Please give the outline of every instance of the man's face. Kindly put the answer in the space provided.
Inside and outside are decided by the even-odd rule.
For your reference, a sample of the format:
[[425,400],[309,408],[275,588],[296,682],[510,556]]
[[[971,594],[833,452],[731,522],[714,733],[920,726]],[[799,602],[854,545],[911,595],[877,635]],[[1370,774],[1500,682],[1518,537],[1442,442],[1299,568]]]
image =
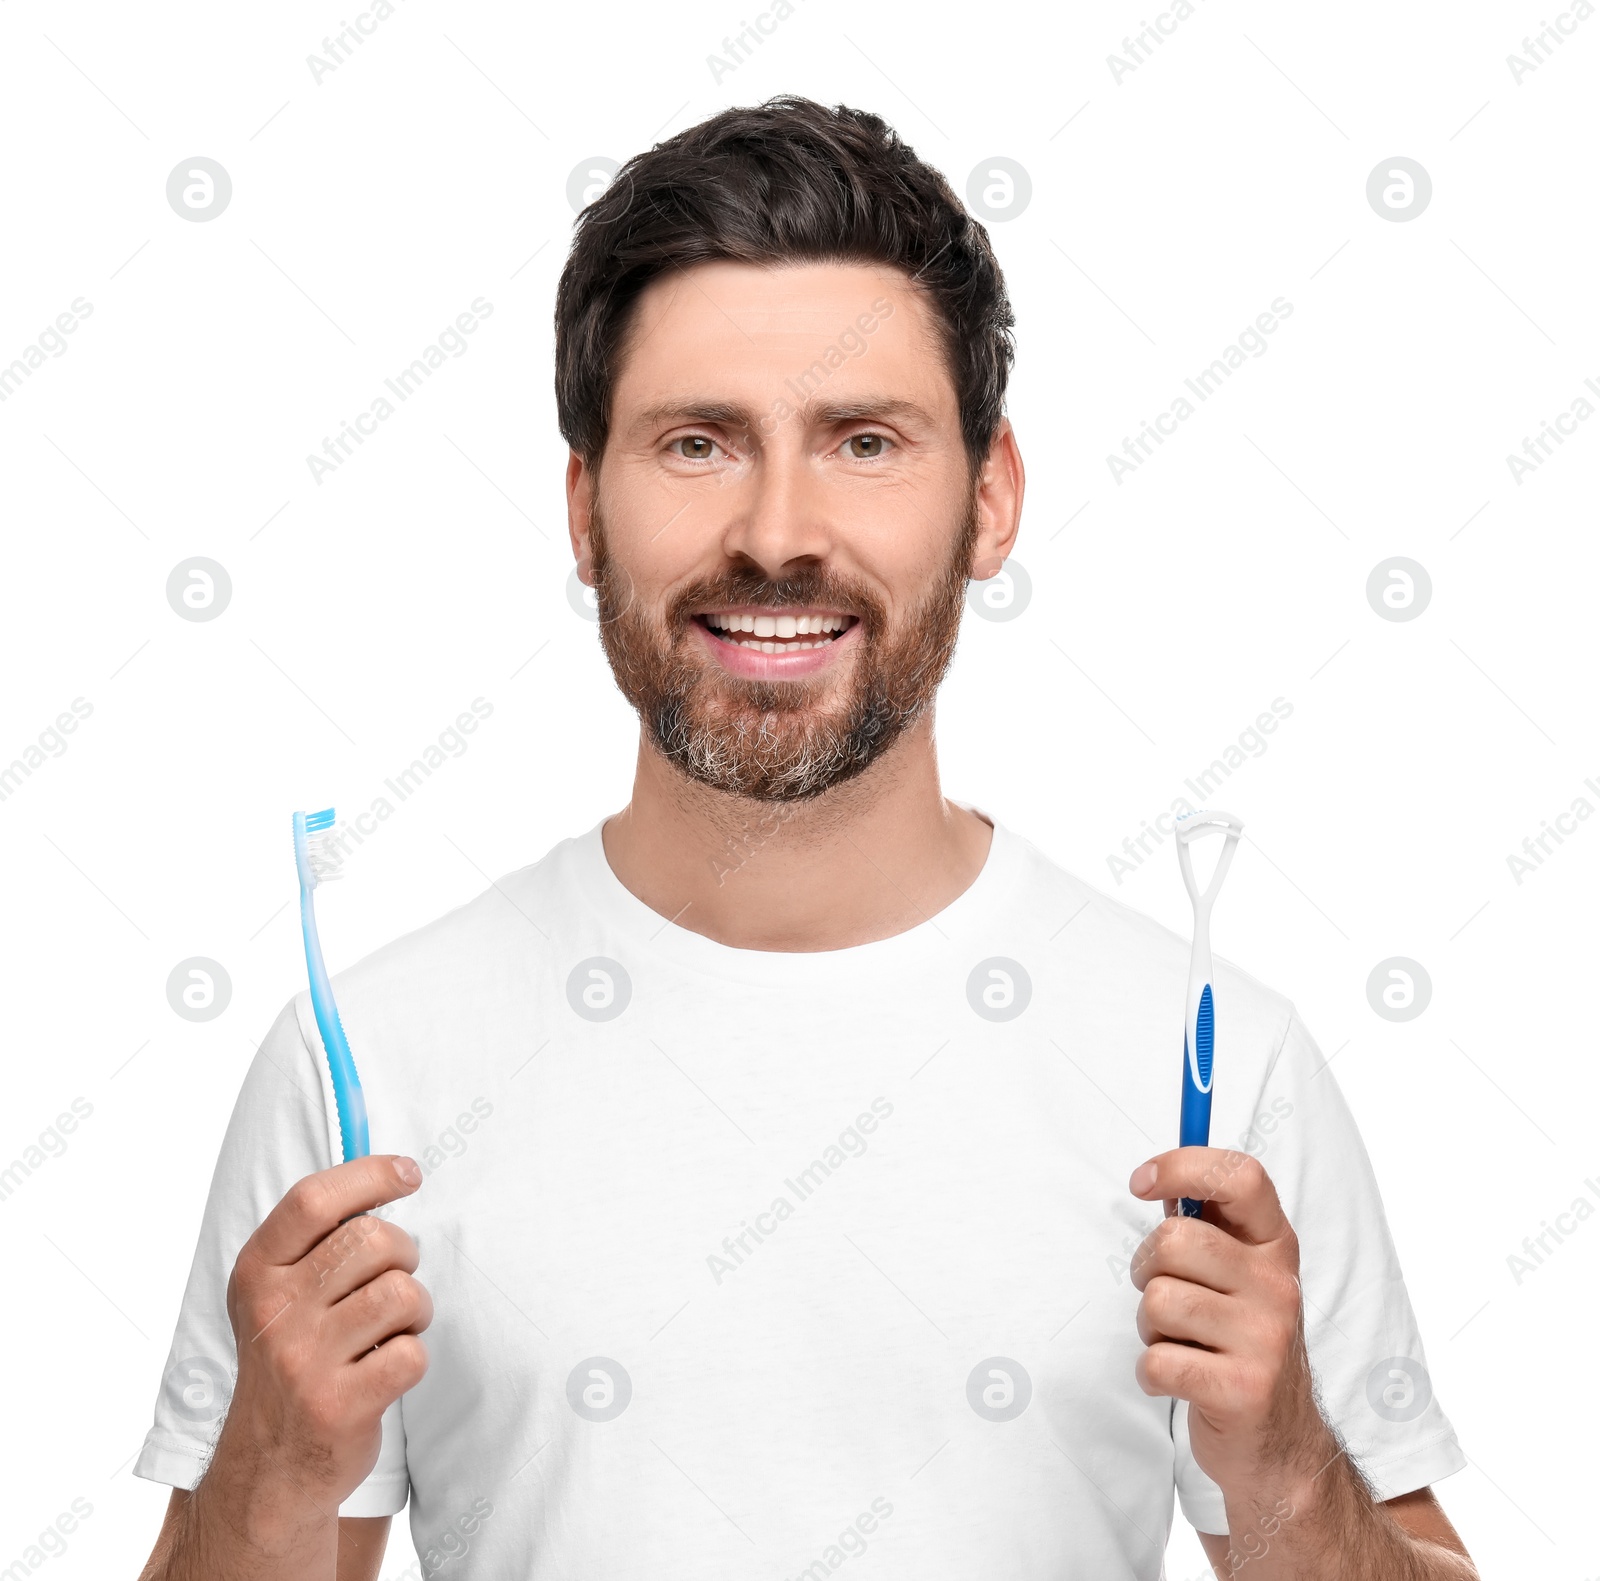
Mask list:
[[716,262],[655,282],[639,300],[614,390],[609,441],[588,501],[589,546],[603,642],[617,680],[660,752],[690,778],[731,793],[775,802],[808,799],[863,771],[928,709],[955,646],[978,521],[956,399],[930,311],[905,274],[883,267],[831,264],[771,267]]

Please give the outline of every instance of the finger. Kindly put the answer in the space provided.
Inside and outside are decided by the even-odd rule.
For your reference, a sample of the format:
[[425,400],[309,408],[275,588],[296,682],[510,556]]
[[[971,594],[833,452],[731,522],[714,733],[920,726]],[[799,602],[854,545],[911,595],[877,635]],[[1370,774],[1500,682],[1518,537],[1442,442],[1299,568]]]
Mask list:
[[1174,1216],[1164,1219],[1142,1242],[1130,1262],[1130,1277],[1135,1287],[1143,1291],[1153,1277],[1164,1274],[1182,1278],[1225,1294],[1236,1294],[1248,1288],[1255,1260],[1261,1256],[1220,1226],[1196,1219]]
[[399,1334],[419,1334],[430,1325],[434,1311],[430,1294],[420,1282],[400,1270],[388,1270],[350,1294],[332,1308],[330,1318],[340,1360],[358,1360],[375,1347]]
[[424,1342],[414,1335],[400,1334],[388,1340],[362,1357],[350,1370],[348,1381],[351,1397],[376,1415],[420,1381],[428,1368],[428,1354]]
[[1141,1352],[1135,1366],[1136,1381],[1145,1394],[1186,1400],[1194,1404],[1209,1402],[1225,1392],[1234,1370],[1231,1364],[1213,1352],[1193,1346],[1170,1342],[1157,1342]]
[[1211,1289],[1163,1274],[1152,1280],[1145,1290],[1135,1317],[1140,1338],[1147,1346],[1164,1341],[1186,1342],[1214,1349],[1225,1349],[1237,1338],[1238,1318],[1237,1303]]
[[1216,1428],[1226,1431],[1243,1424],[1264,1422],[1273,1410],[1278,1389],[1274,1370],[1239,1354],[1213,1351],[1182,1343],[1161,1341],[1140,1352],[1135,1369],[1136,1379],[1145,1394],[1189,1401],[1191,1425],[1197,1411]]
[[413,1275],[420,1261],[415,1241],[403,1228],[370,1215],[360,1215],[339,1226],[302,1260],[308,1290],[313,1289],[330,1305],[392,1267]]
[[1135,1196],[1145,1200],[1190,1198],[1213,1204],[1221,1222],[1235,1235],[1253,1244],[1263,1244],[1280,1238],[1289,1229],[1276,1190],[1261,1164],[1248,1153],[1209,1147],[1184,1147],[1158,1155],[1135,1170],[1128,1187]]
[[403,1156],[379,1155],[352,1160],[303,1178],[291,1187],[246,1243],[245,1251],[261,1262],[288,1267],[304,1258],[310,1250],[348,1218],[412,1193],[422,1181],[421,1171],[414,1161]]

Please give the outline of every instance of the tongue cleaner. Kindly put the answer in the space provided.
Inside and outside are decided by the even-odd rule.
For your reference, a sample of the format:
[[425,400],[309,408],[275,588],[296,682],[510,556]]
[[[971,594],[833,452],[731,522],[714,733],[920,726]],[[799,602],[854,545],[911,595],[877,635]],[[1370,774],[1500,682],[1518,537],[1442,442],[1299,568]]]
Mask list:
[[[1200,810],[1178,816],[1175,826],[1179,864],[1194,910],[1194,926],[1184,1028],[1184,1074],[1180,1123],[1180,1146],[1208,1146],[1214,1070],[1215,1010],[1209,926],[1211,909],[1226,874],[1242,830],[1242,820],[1224,811]],[[1207,887],[1202,893],[1196,883],[1189,848],[1192,842],[1215,833],[1224,834],[1224,845]],[[1201,1217],[1202,1201],[1185,1197],[1179,1201],[1179,1214],[1189,1217]]]

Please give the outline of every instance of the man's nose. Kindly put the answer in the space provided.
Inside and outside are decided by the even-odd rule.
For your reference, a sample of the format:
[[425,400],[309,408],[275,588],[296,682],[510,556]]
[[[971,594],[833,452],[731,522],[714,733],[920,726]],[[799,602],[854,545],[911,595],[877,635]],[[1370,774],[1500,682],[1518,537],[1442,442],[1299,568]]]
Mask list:
[[724,548],[730,557],[743,557],[760,566],[769,577],[777,578],[796,562],[823,559],[835,542],[826,489],[816,476],[812,460],[780,424],[778,431],[766,439],[743,486],[739,488],[724,534]]

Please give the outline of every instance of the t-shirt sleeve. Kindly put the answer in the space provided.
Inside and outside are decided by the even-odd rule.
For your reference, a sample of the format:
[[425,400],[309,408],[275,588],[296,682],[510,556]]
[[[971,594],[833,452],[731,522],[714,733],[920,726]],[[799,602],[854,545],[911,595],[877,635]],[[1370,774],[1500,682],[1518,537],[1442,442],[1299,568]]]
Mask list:
[[[1269,1069],[1250,1121],[1246,1148],[1258,1157],[1272,1179],[1299,1241],[1307,1345],[1322,1409],[1381,1502],[1427,1486],[1467,1464],[1453,1429],[1433,1393],[1421,1339],[1367,1152],[1343,1095],[1296,1011],[1291,1011],[1282,1044]],[[1225,1535],[1227,1526],[1222,1490],[1194,1462],[1187,1429],[1187,1405],[1178,1403],[1174,1415],[1177,1491],[1184,1516],[1200,1531]]]
[[[201,1478],[225,1416],[237,1373],[236,1346],[226,1306],[227,1283],[240,1248],[294,1182],[335,1163],[336,1122],[325,1065],[308,1042],[301,1013],[309,1017],[309,998],[302,992],[283,1008],[252,1060],[224,1136],[151,1427],[133,1467],[135,1476],[191,1490]],[[375,1469],[340,1507],[342,1516],[373,1516],[397,1514],[405,1505],[409,1486],[398,1401],[384,1414],[381,1451]]]

